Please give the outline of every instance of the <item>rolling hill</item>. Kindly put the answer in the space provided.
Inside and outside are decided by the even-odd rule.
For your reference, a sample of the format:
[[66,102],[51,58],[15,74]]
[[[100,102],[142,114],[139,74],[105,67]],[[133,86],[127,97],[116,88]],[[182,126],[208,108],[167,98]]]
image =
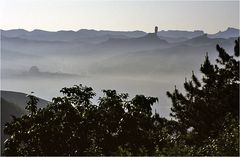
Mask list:
[[4,141],[5,141],[7,137],[4,133],[4,126],[6,123],[11,121],[12,119],[11,115],[12,116],[18,117],[27,112],[25,111],[17,105],[13,103],[7,101],[1,97],[1,150],[3,150],[4,146]]
[[[12,120],[12,117],[10,116],[20,117],[21,115],[26,113],[25,107],[28,100],[27,95],[28,94],[18,92],[8,91],[2,91],[1,89],[1,150],[3,150],[4,146],[4,142],[8,136],[4,135],[4,125]],[[39,102],[38,105],[39,107],[43,107],[47,105],[48,101],[47,101],[43,99],[39,98]]]
[[[25,110],[26,102],[27,104],[28,98],[26,97],[27,95],[27,94],[19,92],[11,91],[5,91],[1,90],[1,98],[2,98],[7,101],[11,103],[16,104],[23,110]],[[40,107],[41,108],[46,106],[49,102],[43,99],[39,98],[38,107]]]

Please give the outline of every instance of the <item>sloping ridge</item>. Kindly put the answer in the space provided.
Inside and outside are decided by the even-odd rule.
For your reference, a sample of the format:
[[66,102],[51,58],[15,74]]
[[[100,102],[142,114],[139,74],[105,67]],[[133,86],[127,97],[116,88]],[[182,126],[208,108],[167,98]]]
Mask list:
[[[26,113],[23,109],[21,109],[18,105],[7,101],[1,97],[1,149],[3,152],[4,146],[4,142],[7,138],[7,135],[4,134],[4,127],[6,123],[11,121],[12,119],[11,115],[12,116],[19,117],[23,114]],[[1,153],[2,155],[2,152]]]
[[[4,147],[4,142],[7,138],[7,135],[4,134],[4,127],[6,123],[11,121],[12,119],[12,117],[10,116],[20,117],[21,115],[26,113],[25,107],[27,104],[28,99],[27,96],[26,98],[27,94],[18,92],[10,91],[2,91],[1,89],[1,154],[2,154]],[[39,98],[38,107],[45,107],[49,102],[43,99]]]
[[230,40],[222,38],[209,38],[207,34],[205,34],[200,36],[199,36],[188,40],[183,42],[184,44],[199,45],[204,45],[208,44],[206,45],[215,44],[213,45],[219,44],[230,41]]
[[[15,104],[19,105],[20,108],[24,110],[28,101],[27,94],[19,92],[11,91],[5,91],[1,90],[1,97],[7,101]],[[43,99],[39,98],[38,97],[39,101],[37,105],[37,106],[41,108],[46,106],[49,102]]]
[[226,38],[224,39],[235,37],[239,37],[240,35],[240,30],[235,28],[229,27],[224,31],[219,31],[218,33],[214,34],[209,34],[208,36],[211,38]]

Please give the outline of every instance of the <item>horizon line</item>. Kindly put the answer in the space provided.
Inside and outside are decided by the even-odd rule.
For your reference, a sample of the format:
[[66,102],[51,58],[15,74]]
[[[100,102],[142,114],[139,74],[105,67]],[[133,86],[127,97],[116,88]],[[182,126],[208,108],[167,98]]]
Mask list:
[[[68,31],[77,32],[81,30],[98,31],[105,31],[122,32],[136,32],[138,31],[147,33],[151,33],[152,32],[148,32],[143,30],[116,30],[102,29],[86,28],[82,28],[77,30],[67,29],[54,30],[40,29],[39,28],[33,29],[18,28],[6,29],[0,28],[1,31],[19,30],[24,30],[28,32],[38,31],[55,32]],[[214,34],[216,33],[225,31],[229,29],[238,29],[240,32],[240,27],[238,28],[232,27],[230,26],[223,30],[220,30],[214,33],[209,33],[204,31],[205,30],[197,29],[192,30],[182,29],[171,29],[165,30],[163,29],[158,31],[158,32],[165,31],[184,31],[193,32],[202,31],[204,32],[202,33],[210,34]],[[151,31],[154,32],[154,31],[155,30]]]

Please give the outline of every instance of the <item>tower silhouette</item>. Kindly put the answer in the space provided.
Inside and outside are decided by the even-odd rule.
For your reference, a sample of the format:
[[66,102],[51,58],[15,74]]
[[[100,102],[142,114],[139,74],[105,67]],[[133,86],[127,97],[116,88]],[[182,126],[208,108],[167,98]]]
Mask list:
[[158,29],[157,25],[156,27],[155,25],[155,35],[157,35]]

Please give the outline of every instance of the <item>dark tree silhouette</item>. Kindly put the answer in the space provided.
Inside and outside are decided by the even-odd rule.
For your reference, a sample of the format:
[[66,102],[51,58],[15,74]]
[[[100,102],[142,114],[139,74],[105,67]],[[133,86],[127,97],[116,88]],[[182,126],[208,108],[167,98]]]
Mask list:
[[[171,115],[177,119],[180,124],[184,129],[186,134],[188,129],[191,129],[191,134],[195,134],[193,135],[189,142],[196,145],[203,145],[207,138],[217,138],[225,126],[226,117],[230,114],[237,122],[239,118],[239,58],[238,60],[239,52],[239,39],[235,41],[234,56],[229,55],[225,50],[218,45],[217,44],[216,48],[219,53],[219,57],[216,59],[217,64],[213,65],[210,61],[207,54],[204,64],[203,64],[200,69],[203,75],[202,82],[200,82],[196,76],[192,72],[192,80],[189,81],[185,80],[184,86],[186,93],[184,94],[180,93],[176,88],[173,93],[167,92],[167,94],[172,100],[173,107],[171,108],[172,112]],[[238,150],[232,153],[238,154]],[[239,135],[237,134],[233,137],[235,138]],[[238,128],[238,125],[235,125],[235,128]],[[232,154],[224,154],[227,155],[234,155]],[[213,156],[214,154],[208,154]]]
[[128,100],[128,94],[119,94],[114,90],[103,90],[104,96],[99,99],[99,105],[93,105],[91,100],[95,94],[92,88],[80,85],[69,88],[62,88],[63,97],[59,97],[53,98],[53,102],[49,104],[46,108],[40,109],[36,109],[37,99],[31,95],[27,107],[30,113],[19,118],[14,118],[12,122],[6,124],[5,133],[11,136],[5,143],[4,155],[116,155],[120,154],[125,155],[131,155],[154,154],[156,144],[164,143],[164,138],[160,142],[153,131],[159,129],[169,122],[164,118],[160,118],[158,114],[153,115],[151,106],[157,101],[157,98],[140,95],[135,96],[132,100]]
[[27,95],[27,96],[29,99],[28,103],[27,101],[27,106],[25,108],[28,112],[32,114],[36,113],[37,109],[37,104],[39,100],[38,98],[33,95],[32,96],[33,92],[32,91],[30,95]]

